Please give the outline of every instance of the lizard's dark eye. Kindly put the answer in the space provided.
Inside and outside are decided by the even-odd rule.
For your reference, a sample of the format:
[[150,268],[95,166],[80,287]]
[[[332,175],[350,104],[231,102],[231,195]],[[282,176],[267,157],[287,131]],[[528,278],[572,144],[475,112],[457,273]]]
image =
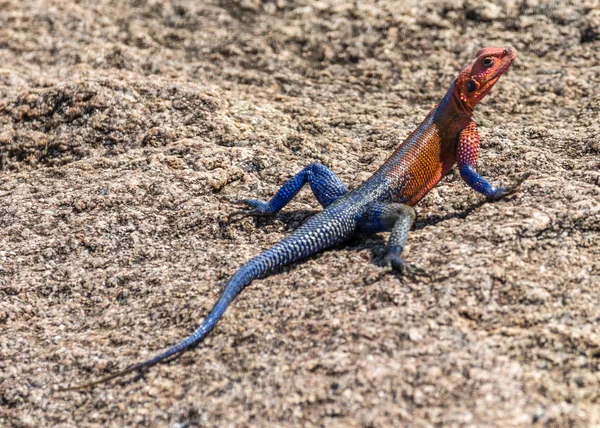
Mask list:
[[468,80],[466,83],[466,88],[467,92],[472,92],[476,90],[477,88],[476,82],[473,80]]
[[484,67],[490,67],[494,62],[493,58],[489,57],[487,57],[483,59],[482,63]]

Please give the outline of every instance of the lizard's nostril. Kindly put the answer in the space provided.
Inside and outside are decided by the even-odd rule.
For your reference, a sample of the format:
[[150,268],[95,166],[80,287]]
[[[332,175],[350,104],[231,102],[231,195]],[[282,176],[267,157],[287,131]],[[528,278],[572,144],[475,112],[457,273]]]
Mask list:
[[508,46],[504,48],[504,55],[507,56],[512,55],[516,55],[516,51],[512,46]]

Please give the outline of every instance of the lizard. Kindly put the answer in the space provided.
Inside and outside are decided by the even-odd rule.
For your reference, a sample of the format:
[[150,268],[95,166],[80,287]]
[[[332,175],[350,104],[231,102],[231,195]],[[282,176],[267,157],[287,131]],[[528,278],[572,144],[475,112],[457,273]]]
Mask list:
[[434,106],[425,119],[396,149],[375,173],[356,189],[349,191],[332,170],[319,163],[312,163],[287,181],[268,202],[252,199],[240,200],[247,209],[234,212],[229,216],[273,216],[289,203],[307,182],[317,200],[325,208],[310,218],[288,236],[245,263],[231,276],[209,314],[196,330],[185,339],[152,358],[86,384],[69,387],[59,390],[71,390],[91,387],[129,373],[147,368],[196,346],[211,332],[235,297],[254,280],[265,276],[280,268],[342,243],[357,233],[368,234],[390,231],[385,259],[392,269],[403,275],[414,276],[426,274],[423,270],[405,261],[401,255],[416,215],[413,207],[457,164],[460,175],[469,187],[493,201],[513,193],[530,174],[526,173],[506,187],[494,187],[474,169],[479,157],[480,140],[476,124],[472,117],[475,106],[488,94],[516,57],[515,48],[509,47],[490,47],[479,50],[472,61],[461,70],[440,102]]

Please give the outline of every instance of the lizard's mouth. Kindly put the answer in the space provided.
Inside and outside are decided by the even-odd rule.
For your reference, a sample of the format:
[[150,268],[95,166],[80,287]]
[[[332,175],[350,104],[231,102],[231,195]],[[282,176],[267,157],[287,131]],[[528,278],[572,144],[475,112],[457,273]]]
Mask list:
[[483,88],[488,92],[486,93],[490,93],[492,88],[499,79],[502,73],[497,73],[484,83]]
[[483,89],[487,93],[491,92],[492,88],[508,68],[512,61],[512,57],[511,59],[506,61],[499,70],[495,73],[482,85]]

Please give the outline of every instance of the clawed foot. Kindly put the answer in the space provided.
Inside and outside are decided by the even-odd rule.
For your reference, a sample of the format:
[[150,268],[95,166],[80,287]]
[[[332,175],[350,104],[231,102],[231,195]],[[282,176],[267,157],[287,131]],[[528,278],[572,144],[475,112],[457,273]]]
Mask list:
[[240,205],[245,205],[250,209],[243,210],[239,210],[232,213],[228,216],[228,220],[231,221],[235,218],[242,218],[248,216],[271,216],[275,214],[275,213],[271,211],[267,203],[258,200],[250,199],[243,199],[245,200],[233,201],[233,203]]
[[387,265],[391,266],[392,269],[403,276],[415,280],[420,277],[431,278],[431,275],[426,271],[421,268],[414,265],[410,264],[405,261],[400,257],[396,255],[390,255],[388,254],[385,259]]
[[525,180],[531,176],[530,172],[525,173],[509,186],[503,187],[498,188],[494,194],[487,199],[493,201],[497,201],[503,198],[511,195],[515,193],[519,187]]

